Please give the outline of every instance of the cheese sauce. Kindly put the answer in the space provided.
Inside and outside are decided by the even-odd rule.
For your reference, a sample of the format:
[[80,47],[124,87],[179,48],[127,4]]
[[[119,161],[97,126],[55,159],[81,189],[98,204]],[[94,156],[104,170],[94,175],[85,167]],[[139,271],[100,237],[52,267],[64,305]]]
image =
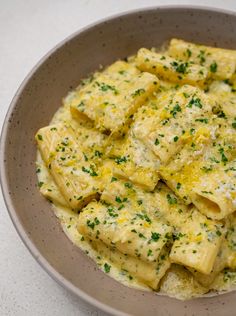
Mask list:
[[[67,237],[94,261],[102,271],[124,285],[145,291],[158,290],[157,295],[166,295],[183,300],[203,296],[212,296],[232,290],[236,287],[236,191],[234,179],[236,175],[235,160],[236,98],[236,82],[235,78],[236,52],[222,49],[208,48],[174,39],[170,42],[169,51],[162,50],[160,54],[156,50],[140,49],[136,57],[131,57],[127,63],[119,60],[103,71],[83,81],[79,88],[69,93],[52,119],[44,135],[37,133],[36,138],[40,149],[37,153],[37,174],[40,191],[51,203],[53,211]],[[62,130],[63,141],[56,147],[53,132],[57,126],[64,127],[69,136]],[[139,188],[129,196],[124,196],[133,185]],[[109,192],[110,185],[114,181],[118,186]],[[222,108],[218,109],[218,98],[223,101]],[[73,145],[79,140],[78,149],[73,150]],[[79,218],[79,211],[85,206],[82,212],[83,217]],[[114,239],[118,231],[122,236]],[[101,151],[106,146],[106,155]],[[104,234],[97,229],[106,229]],[[95,208],[99,196],[100,204]],[[45,136],[47,143],[42,145]],[[82,152],[86,147],[89,152]],[[127,127],[132,120],[131,128]],[[85,228],[79,226],[80,221]],[[144,199],[139,199],[139,193]],[[79,130],[78,134],[72,132]]]
[[[142,290],[150,291],[150,288],[144,284],[143,284],[120,267],[115,264],[108,257],[104,257],[104,255],[97,250],[94,249],[89,241],[84,239],[82,235],[78,231],[77,227],[79,215],[74,212],[68,207],[55,203],[51,197],[47,197],[51,203],[53,212],[58,219],[65,234],[71,241],[74,244],[78,247],[97,263],[97,266],[103,271],[113,278],[125,285],[131,287]],[[55,185],[53,180],[41,157],[41,156],[38,150],[37,155],[37,163],[36,161],[38,179],[39,183],[43,183],[44,187],[46,187],[46,190],[51,190],[52,186]],[[57,111],[52,119],[51,124],[67,121],[68,119],[73,121],[71,117],[69,108],[65,106],[61,106]]]
[[[103,254],[93,247],[89,241],[84,239],[82,235],[78,231],[77,227],[79,215],[74,212],[69,208],[56,203],[49,197],[52,207],[53,212],[58,219],[64,232],[74,245],[78,247],[92,259],[102,271],[110,274],[108,275],[124,285],[141,290],[148,291],[152,290],[148,286],[142,283],[136,278],[124,270],[122,270],[120,266],[115,264],[109,257],[105,257]],[[220,273],[211,287],[213,291],[208,292],[208,289],[201,286],[195,281],[190,273],[180,266],[176,265],[169,274],[167,278],[165,277],[160,290],[156,295],[168,295],[182,300],[198,296],[214,296],[227,291],[231,291],[236,284],[236,273],[228,271]],[[37,169],[38,181],[50,189],[55,184],[38,151],[37,154]],[[72,120],[68,106],[61,106],[55,114],[50,124]],[[188,280],[192,280],[190,284]]]

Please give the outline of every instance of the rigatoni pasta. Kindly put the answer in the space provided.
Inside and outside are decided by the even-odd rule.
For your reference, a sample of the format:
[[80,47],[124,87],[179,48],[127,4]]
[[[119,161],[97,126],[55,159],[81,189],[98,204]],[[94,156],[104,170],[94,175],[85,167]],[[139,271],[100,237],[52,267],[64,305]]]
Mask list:
[[71,104],[72,114],[75,111],[84,114],[94,121],[97,128],[101,130],[109,130],[113,132],[118,132],[120,128],[124,127],[125,123],[148,96],[157,89],[159,85],[159,81],[157,77],[148,73],[141,72],[135,67],[125,62],[119,61],[109,67],[103,72],[101,74],[97,74],[90,84],[83,86],[78,92],[78,97],[74,99]]
[[195,64],[192,62],[184,62],[180,59],[174,59],[166,55],[161,54],[153,52],[144,48],[143,48],[138,51],[137,58],[137,65],[139,69],[152,73],[160,77],[165,80],[169,80],[178,83],[185,84],[189,84],[201,86],[205,86],[204,85],[208,77],[208,70],[204,67],[200,65]]
[[236,51],[191,43],[180,39],[172,39],[165,50],[140,48],[136,54],[125,61],[119,60],[106,68],[102,68],[84,81],[63,100],[63,105],[54,116],[51,123],[37,132],[35,137],[38,145],[37,172],[40,192],[51,202],[67,236],[88,255],[93,258],[103,271],[128,286],[156,291],[181,299],[188,299],[223,290],[230,290],[236,283],[236,106]]
[[234,73],[236,69],[236,52],[233,50],[211,47],[188,42],[182,40],[176,39],[172,39],[169,46],[168,53],[171,56],[186,61],[190,61],[198,65],[201,65],[207,68],[212,78],[217,79],[223,80],[231,78]]

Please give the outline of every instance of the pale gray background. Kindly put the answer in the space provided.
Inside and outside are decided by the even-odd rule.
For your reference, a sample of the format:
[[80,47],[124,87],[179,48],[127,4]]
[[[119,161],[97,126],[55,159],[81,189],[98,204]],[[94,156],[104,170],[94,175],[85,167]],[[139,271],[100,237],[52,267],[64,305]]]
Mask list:
[[[175,1],[126,0],[38,0],[0,0],[0,128],[2,127],[3,121],[10,102],[13,96],[23,79],[40,58],[59,42],[72,33],[93,22],[116,13],[148,6],[174,4],[196,4],[228,9],[236,11],[236,0],[214,1],[197,0],[183,1],[179,0]],[[0,315],[21,316],[59,316],[63,315],[68,316],[101,316],[105,314],[74,297],[54,282],[42,269],[31,256],[21,241],[12,224],[6,210],[1,193],[0,194]]]

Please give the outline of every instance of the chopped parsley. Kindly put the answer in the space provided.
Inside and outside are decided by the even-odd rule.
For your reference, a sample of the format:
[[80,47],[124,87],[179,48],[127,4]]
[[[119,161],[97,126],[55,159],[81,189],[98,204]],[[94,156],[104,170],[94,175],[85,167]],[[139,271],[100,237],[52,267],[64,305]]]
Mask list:
[[190,57],[191,57],[192,53],[190,49],[187,48],[186,51],[187,56]]
[[221,161],[224,163],[228,162],[228,158],[226,156],[224,152],[224,148],[221,147],[221,149],[220,147],[218,151],[221,155]]
[[167,194],[167,197],[166,195],[168,203],[171,205],[177,204],[177,198],[173,196],[172,196],[169,194]]
[[118,164],[125,163],[127,162],[127,160],[126,156],[122,156],[124,157],[119,157],[115,158],[115,162]]
[[116,196],[115,201],[118,203],[122,203],[122,201],[120,197]]
[[155,141],[155,145],[159,145],[160,143],[158,139],[156,137]]
[[225,170],[226,172],[231,171],[236,171],[236,168],[235,167],[231,167]]
[[185,74],[187,73],[188,63],[189,62],[180,62],[178,63],[177,61],[173,61],[171,64],[175,71],[179,73]]
[[210,157],[209,160],[216,163],[217,163],[221,162],[218,160],[213,156],[214,157]]
[[214,194],[210,191],[200,191],[204,194]]
[[222,118],[226,118],[226,117],[225,113],[221,110],[217,113],[217,117]]
[[149,218],[147,214],[143,214],[137,213],[136,216],[141,219],[146,221],[147,223],[151,223],[152,222],[150,218]]
[[208,123],[208,119],[206,118],[199,118],[194,120],[196,121],[194,122],[199,122],[207,124]]
[[118,217],[118,214],[116,213],[112,207],[108,207],[107,211],[109,215],[109,216],[114,217]]
[[97,150],[95,150],[95,156],[100,158],[103,154],[99,151]]
[[111,266],[109,264],[105,263],[104,265],[104,269],[105,273],[109,273],[111,268]]
[[109,90],[113,91],[116,96],[118,93],[117,88],[116,90],[115,86],[113,86],[103,83],[100,84],[97,82],[96,82],[98,86],[99,84],[99,89],[104,92],[108,91]]
[[95,226],[100,224],[100,222],[96,216],[93,222],[91,220],[87,220],[87,226],[91,228],[93,231]]
[[190,95],[185,92],[183,92],[183,96],[186,98],[188,98]]
[[200,169],[203,171],[207,173],[213,170],[212,166],[207,167],[209,166],[204,166]]
[[84,160],[87,161],[88,161],[88,158],[86,154],[84,153],[83,152]]
[[179,104],[177,103],[170,112],[173,116],[175,118],[177,113],[180,112],[181,112],[181,108]]
[[84,102],[82,100],[77,106],[77,107],[81,107],[85,106]]
[[188,108],[192,108],[193,105],[201,109],[203,107],[201,102],[200,98],[195,98],[193,97],[190,101],[187,106]]
[[84,168],[86,167],[82,166],[82,171],[86,173],[90,174],[90,176],[95,177],[93,176],[98,176],[98,175],[94,170],[92,165],[90,165],[90,168]]
[[128,182],[123,184],[125,185],[124,186],[128,188],[132,188],[132,183]]
[[141,94],[145,93],[145,89],[141,88],[136,90],[135,89],[134,93],[131,94],[132,97],[140,96]]
[[111,182],[113,182],[117,181],[117,178],[116,177],[112,177],[111,180]]
[[151,235],[151,240],[155,242],[156,242],[160,239],[161,235],[161,234],[154,232],[152,232]]
[[174,232],[173,235],[173,240],[178,240],[186,235],[180,232]]
[[178,182],[176,186],[176,188],[178,191],[181,187],[181,183]]
[[223,281],[226,283],[227,282],[233,278],[235,278],[235,272],[233,271],[231,271],[227,269],[225,269],[224,272]]
[[190,133],[192,136],[195,132],[195,129],[193,128],[190,129]]
[[146,238],[142,233],[139,233],[138,237],[139,235],[139,238],[147,239]]
[[213,74],[214,73],[217,71],[217,64],[218,63],[214,62],[210,65],[210,70]]
[[137,201],[138,205],[140,205],[144,202],[141,200],[139,200]]
[[205,51],[201,50],[200,51],[200,52],[198,56],[197,56],[200,60],[201,65],[206,61],[205,57],[204,54],[205,56]]

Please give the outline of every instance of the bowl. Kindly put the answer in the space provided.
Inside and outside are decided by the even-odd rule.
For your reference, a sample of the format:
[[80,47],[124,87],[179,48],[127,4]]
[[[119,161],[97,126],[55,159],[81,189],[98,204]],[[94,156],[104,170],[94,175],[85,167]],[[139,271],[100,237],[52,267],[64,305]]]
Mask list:
[[60,105],[62,99],[70,89],[75,88],[81,79],[98,68],[100,64],[107,65],[118,59],[133,54],[140,47],[157,47],[170,38],[174,37],[215,46],[236,49],[236,15],[231,12],[196,7],[170,6],[139,10],[110,18],[80,31],[67,38],[44,57],[30,73],[24,81],[13,99],[6,117],[1,136],[1,180],[3,193],[8,210],[17,231],[25,244],[35,258],[47,272],[60,284],[78,296],[101,309],[114,315],[193,315],[234,315],[236,308],[236,292],[212,297],[196,299],[184,302],[164,296],[159,296],[152,292],[146,292],[126,287],[107,276],[97,268],[94,262],[68,240],[52,211],[50,205],[39,193],[35,171],[36,149],[34,138],[35,133],[39,128],[48,124],[53,114]]

